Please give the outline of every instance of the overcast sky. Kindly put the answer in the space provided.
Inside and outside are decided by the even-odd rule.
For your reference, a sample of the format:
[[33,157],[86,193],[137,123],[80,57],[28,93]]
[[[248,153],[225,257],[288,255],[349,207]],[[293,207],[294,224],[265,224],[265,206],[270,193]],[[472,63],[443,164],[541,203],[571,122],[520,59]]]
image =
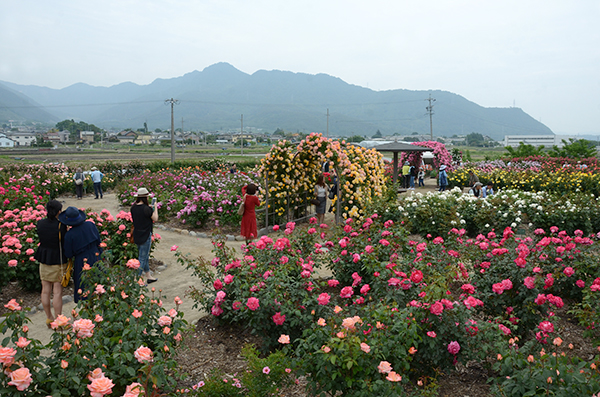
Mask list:
[[600,0],[502,0],[431,0],[427,1],[403,0],[306,0],[100,0],[0,0],[0,80],[21,84],[62,88],[78,82],[99,86],[109,86],[128,81],[144,85],[158,78],[171,78],[224,61],[247,73],[275,69],[314,74],[323,73],[338,77],[349,83],[377,90],[403,89],[422,90],[437,89],[451,91],[485,107],[519,107],[559,134],[600,133]]

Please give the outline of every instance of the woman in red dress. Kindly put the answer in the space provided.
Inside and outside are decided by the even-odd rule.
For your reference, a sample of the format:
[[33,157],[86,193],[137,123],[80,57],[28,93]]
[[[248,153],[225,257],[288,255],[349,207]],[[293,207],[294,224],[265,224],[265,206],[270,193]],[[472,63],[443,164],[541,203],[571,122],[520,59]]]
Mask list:
[[241,235],[245,237],[247,245],[252,240],[257,238],[257,228],[255,207],[260,205],[260,201],[255,195],[257,188],[255,184],[250,184],[246,187],[243,199],[244,203],[244,213],[242,217],[241,228]]

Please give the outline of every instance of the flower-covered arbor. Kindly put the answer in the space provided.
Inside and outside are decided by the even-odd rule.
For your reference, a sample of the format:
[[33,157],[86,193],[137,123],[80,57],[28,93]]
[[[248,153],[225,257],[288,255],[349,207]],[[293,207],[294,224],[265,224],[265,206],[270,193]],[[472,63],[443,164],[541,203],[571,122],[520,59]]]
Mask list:
[[267,178],[269,191],[269,212],[274,211],[277,216],[283,216],[288,208],[295,210],[306,205],[307,197],[312,197],[317,179],[321,173],[323,162],[329,162],[330,170],[336,170],[339,177],[339,193],[341,209],[341,215],[345,218],[350,217],[354,218],[361,217],[364,206],[377,195],[381,195],[384,184],[384,168],[381,154],[374,150],[348,144],[344,141],[337,141],[326,138],[321,134],[312,133],[297,145],[282,141],[272,147],[271,151],[262,159],[259,171],[260,175]]

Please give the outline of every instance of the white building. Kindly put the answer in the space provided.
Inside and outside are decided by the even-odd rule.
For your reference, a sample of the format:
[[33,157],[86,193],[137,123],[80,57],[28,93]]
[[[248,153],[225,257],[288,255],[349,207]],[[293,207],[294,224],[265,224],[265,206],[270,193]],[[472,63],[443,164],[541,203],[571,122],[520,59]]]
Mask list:
[[11,139],[4,137],[6,136],[1,136],[0,139],[0,148],[10,148],[14,147],[15,143]]
[[20,132],[12,132],[5,135],[14,142],[14,146],[31,146],[36,143],[36,137],[34,133]]
[[543,146],[547,148],[550,148],[554,146],[561,147],[563,146],[562,140],[569,142],[569,139],[578,139],[574,136],[556,135],[504,135],[504,146],[518,147],[520,143],[531,145],[536,147]]

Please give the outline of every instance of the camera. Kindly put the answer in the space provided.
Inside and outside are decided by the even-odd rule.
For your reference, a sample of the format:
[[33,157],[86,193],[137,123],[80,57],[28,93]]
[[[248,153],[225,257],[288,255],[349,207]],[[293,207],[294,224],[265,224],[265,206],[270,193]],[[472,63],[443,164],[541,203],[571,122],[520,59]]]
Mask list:
[[151,202],[151,206],[154,206],[155,205],[157,200],[156,197],[153,197]]

